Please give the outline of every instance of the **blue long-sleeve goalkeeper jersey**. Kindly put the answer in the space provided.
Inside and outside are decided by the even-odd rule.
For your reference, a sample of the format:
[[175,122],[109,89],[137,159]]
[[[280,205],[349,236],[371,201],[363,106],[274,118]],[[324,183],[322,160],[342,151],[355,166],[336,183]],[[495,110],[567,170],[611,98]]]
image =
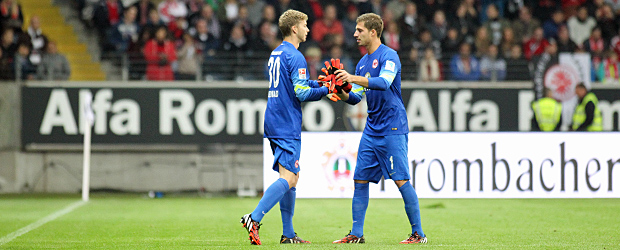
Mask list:
[[268,61],[269,79],[269,88],[267,105],[265,113],[264,126],[264,137],[268,138],[297,139],[301,139],[301,131],[302,119],[301,102],[319,100],[328,93],[327,87],[320,87],[316,80],[309,80],[309,75],[307,69],[307,64],[303,55],[290,43],[285,41],[272,52]]
[[353,83],[347,104],[357,104],[365,94],[366,95],[368,110],[368,116],[364,132],[369,135],[380,136],[400,134],[405,134],[409,132],[407,116],[401,93],[401,65],[398,54],[392,49],[382,44],[371,54],[366,54],[358,63],[355,70],[355,75],[365,76],[369,82],[369,88],[364,88]]

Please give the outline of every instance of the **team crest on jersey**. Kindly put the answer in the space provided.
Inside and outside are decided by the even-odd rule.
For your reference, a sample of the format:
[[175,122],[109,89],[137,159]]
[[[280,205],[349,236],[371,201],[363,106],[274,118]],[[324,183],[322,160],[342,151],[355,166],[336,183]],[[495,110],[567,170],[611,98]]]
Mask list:
[[392,61],[388,60],[386,61],[386,65],[385,69],[393,72],[395,71],[395,63]]
[[295,168],[299,168],[299,160],[296,160],[295,163]]
[[306,69],[304,68],[299,68],[298,70],[299,78],[302,79],[306,79]]
[[372,68],[377,68],[378,64],[378,60],[376,59],[373,60]]

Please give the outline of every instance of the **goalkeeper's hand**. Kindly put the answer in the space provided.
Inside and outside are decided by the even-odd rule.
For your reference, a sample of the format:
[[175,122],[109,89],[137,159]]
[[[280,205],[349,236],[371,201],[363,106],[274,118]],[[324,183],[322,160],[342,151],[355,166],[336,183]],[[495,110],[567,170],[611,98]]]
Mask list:
[[336,71],[344,69],[343,65],[340,61],[340,59],[333,59],[333,58],[329,61],[325,61],[324,63],[326,67],[321,69],[326,76],[322,78],[320,76],[319,80],[327,81],[331,81],[331,84],[329,86],[329,93],[340,93],[344,92],[349,93],[351,89],[351,85],[347,82],[343,82],[342,80],[336,80]]

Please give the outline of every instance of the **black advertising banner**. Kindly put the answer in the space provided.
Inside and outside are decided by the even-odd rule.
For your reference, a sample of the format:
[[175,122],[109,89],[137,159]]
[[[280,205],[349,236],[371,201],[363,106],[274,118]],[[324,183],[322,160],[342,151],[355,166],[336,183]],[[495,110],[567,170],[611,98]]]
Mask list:
[[[95,116],[92,144],[184,144],[201,145],[213,143],[250,144],[260,145],[262,141],[264,111],[267,103],[267,89],[254,87],[138,87],[112,87],[83,84],[79,86],[64,87],[24,86],[22,90],[22,144],[26,147],[31,144],[81,144],[85,123],[85,116],[82,107],[87,97],[92,94],[92,106]],[[434,88],[403,88],[402,93],[411,131],[529,131],[532,114],[529,103],[535,99],[532,88]],[[303,131],[341,131],[362,130],[366,117],[365,101],[355,106],[323,99],[317,102],[303,103],[304,118]],[[620,89],[594,89],[599,98],[606,131],[618,131],[618,114],[620,110]]]

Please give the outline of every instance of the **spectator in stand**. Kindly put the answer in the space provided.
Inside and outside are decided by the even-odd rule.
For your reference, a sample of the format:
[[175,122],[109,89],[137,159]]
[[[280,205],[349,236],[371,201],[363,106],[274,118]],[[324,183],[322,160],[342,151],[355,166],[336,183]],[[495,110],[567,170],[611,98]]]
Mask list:
[[601,7],[605,4],[605,0],[593,0],[591,1],[587,1],[585,6],[587,7],[589,16],[596,17],[598,17],[600,8]]
[[237,25],[232,28],[230,38],[224,43],[223,48],[225,51],[230,52],[243,53],[247,51],[248,51],[249,47],[248,40],[243,29],[243,25]]
[[419,81],[434,82],[442,80],[441,69],[441,63],[437,59],[434,54],[433,49],[427,48],[424,53],[424,58],[420,62],[419,71],[418,69],[419,75]]
[[177,59],[174,44],[168,40],[168,33],[166,27],[159,27],[155,33],[155,37],[147,42],[144,48],[144,55],[147,63],[146,72],[146,80],[167,80],[169,81],[174,80],[174,77],[171,64]]
[[117,0],[101,0],[95,8],[93,19],[96,28],[98,29],[100,37],[103,41],[106,36],[106,32],[112,27],[119,23],[123,17],[124,7],[121,1]]
[[[337,10],[337,16],[338,20],[342,20],[346,17],[347,13],[350,8],[356,8],[357,10],[357,0],[340,0],[333,2],[336,6]],[[306,2],[304,1],[297,1],[300,2]],[[305,8],[308,10],[311,8]]]
[[475,34],[477,27],[477,18],[475,15],[475,9],[473,14],[468,10],[469,8],[465,0],[456,8],[455,16],[453,18],[451,22],[452,26],[456,28],[459,33],[459,37],[460,37],[465,41],[470,43],[474,41]]
[[35,79],[37,67],[30,61],[30,45],[25,43],[20,43],[18,46],[17,52],[15,56],[15,66],[16,74],[19,74],[21,80],[33,80]]
[[263,22],[258,30],[258,36],[255,42],[253,42],[250,49],[253,51],[260,53],[269,53],[279,45],[281,41],[277,38],[278,30],[273,28],[270,22]]
[[330,4],[325,7],[323,12],[324,14],[323,18],[319,20],[314,23],[311,29],[312,37],[313,40],[318,42],[322,41],[324,36],[328,34],[342,34],[344,30],[341,22],[337,18],[337,14],[335,5]]
[[46,49],[46,53],[43,55],[41,63],[37,66],[37,79],[42,80],[56,80],[65,81],[69,79],[71,72],[70,66],[68,61],[65,56],[59,53],[57,49],[56,42],[52,41],[48,41]]
[[[418,15],[417,8],[416,4],[412,2],[408,2],[405,7],[405,10],[403,16],[397,20],[400,32],[400,47],[404,50],[410,50],[412,47],[414,42],[419,35],[421,31],[426,25],[425,19],[422,16]],[[352,18],[350,17],[346,20],[352,20],[353,32],[354,33],[356,24],[355,19],[357,15]],[[349,37],[355,41],[355,38],[351,35],[345,37]],[[346,30],[348,35],[350,31],[348,31],[345,24],[345,32]]]
[[565,17],[562,11],[563,10],[558,9],[553,12],[551,19],[543,23],[544,39],[557,38],[557,33],[560,26],[565,25]]
[[547,20],[554,17],[552,16],[558,12],[556,11],[562,12],[560,8],[560,1],[556,0],[535,0],[533,4],[534,5],[532,9],[533,11],[533,16],[534,16],[539,20]]
[[488,19],[483,25],[488,31],[489,36],[492,44],[498,45],[501,42],[503,29],[510,26],[510,22],[500,16],[500,12],[495,4],[490,4],[487,8],[486,12]]
[[512,21],[512,28],[514,31],[514,37],[517,37],[521,42],[525,42],[530,39],[533,33],[536,28],[540,27],[540,22],[536,18],[532,17],[532,15],[529,7],[523,6],[519,11],[519,19]]
[[156,10],[156,8],[152,0],[140,0],[136,2],[132,5],[132,6],[136,8],[137,11],[136,18],[138,25],[141,27],[145,26],[149,21],[149,14],[152,10]]
[[13,69],[12,62],[13,64],[12,59],[6,56],[3,50],[0,50],[0,80],[9,80],[14,81],[15,79],[15,74],[14,76],[15,70]]
[[[169,23],[167,27],[172,40],[175,44],[175,45],[179,45],[183,43],[183,37],[182,39],[183,34],[187,32],[189,28],[189,25],[185,17],[178,17],[173,21]],[[177,47],[179,46],[174,46]]]
[[[356,39],[352,34],[354,34],[356,30],[356,24],[357,24],[356,20],[359,14],[357,8],[349,8],[347,12],[346,19],[342,20],[342,24],[344,33],[343,38],[344,36],[344,47],[345,51],[357,51],[358,47]],[[401,35],[400,33],[401,47],[402,45],[404,32],[401,26]]]
[[520,10],[525,6],[531,6],[531,1],[515,0],[507,0],[506,7],[504,11],[504,17],[507,19],[511,20],[515,20],[519,18]]
[[506,76],[506,80],[513,81],[524,81],[531,80],[528,62],[522,55],[522,49],[521,45],[513,45],[510,52],[509,56],[506,60],[507,69]]
[[413,48],[418,50],[418,55],[424,55],[426,49],[429,48],[433,49],[434,53],[437,58],[441,58],[442,56],[441,43],[438,41],[433,41],[429,30],[423,30],[420,35],[420,40],[413,43]]
[[561,0],[561,7],[563,11],[567,17],[571,17],[575,15],[580,7],[581,6],[585,7],[584,3],[585,4],[587,0]]
[[322,54],[321,49],[315,46],[311,46],[306,49],[305,54],[304,52],[308,67],[308,75],[309,79],[314,79],[318,78],[318,76],[322,74],[321,72],[321,68],[325,67],[325,66],[322,60]]
[[239,13],[237,18],[233,23],[233,27],[237,26],[241,27],[244,33],[244,36],[248,37],[248,38],[252,36],[254,31],[254,27],[249,19],[249,13],[247,8],[244,4],[239,7]]
[[339,58],[345,69],[349,70],[350,69],[354,69],[355,65],[354,66],[352,58],[344,53],[342,46],[335,45],[330,48],[328,53],[326,57],[323,58],[323,61],[327,61],[331,59],[332,58]]
[[183,38],[184,43],[181,47],[177,52],[178,62],[178,67],[175,73],[175,80],[195,80],[198,73],[199,61],[198,50],[196,49],[195,42],[192,36],[188,33],[184,33]]
[[260,22],[262,18],[262,13],[263,9],[265,6],[265,2],[262,0],[247,0],[246,4],[245,5],[248,11],[248,16],[249,20],[253,27],[259,27]]
[[503,30],[502,42],[500,43],[499,50],[501,55],[505,57],[507,57],[511,52],[511,50],[514,45],[519,45],[519,47],[522,43],[523,42],[517,40],[515,36],[512,28],[508,27]]
[[426,22],[431,22],[436,11],[444,9],[444,5],[445,1],[439,0],[419,0],[417,3],[418,8],[424,12],[419,13],[424,16]]
[[156,9],[149,11],[149,19],[146,25],[141,27],[143,31],[144,30],[148,30],[149,32],[154,33],[157,28],[161,26],[165,26],[164,22],[161,19],[159,15],[159,13]]
[[399,32],[397,23],[392,21],[385,24],[386,28],[382,35],[383,37],[384,44],[390,48],[394,49],[395,51],[399,51],[400,47],[400,32]]
[[570,39],[569,32],[568,28],[565,26],[561,26],[559,30],[558,31],[558,38],[556,41],[558,48],[558,52],[563,53],[561,52],[565,52],[572,53],[576,51],[578,47],[575,42],[574,42]]
[[222,21],[224,23],[230,23],[234,21],[237,17],[239,12],[239,3],[235,0],[224,0],[221,4],[218,9],[217,14],[218,19]]
[[196,33],[195,26],[197,21],[201,19],[206,20],[209,33],[219,40],[221,37],[221,26],[219,21],[214,13],[212,6],[207,4],[202,7],[201,14],[190,17],[190,21],[192,28],[188,29],[191,35],[195,35]]
[[27,33],[30,39],[30,44],[32,45],[32,49],[30,52],[30,62],[36,66],[41,62],[41,57],[43,53],[43,49],[44,49],[48,40],[46,36],[43,33],[40,27],[40,18],[34,14],[30,19],[30,24],[27,29]]
[[577,44],[583,44],[584,41],[588,39],[592,30],[596,25],[596,20],[588,15],[587,9],[584,5],[578,9],[578,10],[576,15],[569,18],[567,22],[568,32],[571,40]]
[[[266,5],[264,9],[263,10],[262,19],[260,23],[259,27],[262,27],[264,23],[268,23],[270,27],[269,28],[275,31],[277,36],[279,32],[278,21],[277,19],[276,21],[275,8],[271,5]],[[311,32],[313,32],[312,29]]]
[[205,4],[204,0],[185,0],[187,9],[188,11],[187,17],[193,16],[199,14],[202,9],[203,5],[205,5]]
[[492,43],[490,38],[488,34],[488,29],[485,27],[482,27],[478,28],[474,42],[475,49],[476,53],[476,56],[480,57],[488,52],[488,48]]
[[448,28],[448,24],[446,20],[445,14],[441,9],[434,13],[433,22],[428,24],[427,29],[431,32],[431,36],[434,41],[438,41],[441,42],[446,36],[446,35]]
[[21,7],[17,2],[17,0],[2,0],[0,3],[0,28],[5,29],[11,28],[16,32],[22,32],[21,28],[24,20]]
[[148,41],[150,41],[153,33],[151,29],[143,28],[140,33],[138,40],[130,44],[127,52],[129,63],[129,80],[143,80],[146,70],[146,60],[144,57],[144,47]]
[[307,1],[300,1],[306,14],[308,15],[308,19],[307,23],[310,28],[313,25],[315,21],[321,19],[323,16],[323,4],[321,0],[309,0]]
[[136,22],[137,9],[133,6],[125,10],[123,20],[116,25],[112,29],[111,36],[109,37],[110,43],[115,46],[115,51],[119,53],[123,53],[127,52],[130,44],[137,41],[139,33],[139,27]]
[[158,6],[158,10],[160,18],[166,25],[174,20],[179,17],[185,17],[188,15],[188,11],[187,6],[183,3],[176,0],[163,0]]
[[488,51],[488,53],[481,58],[480,63],[481,80],[489,80],[494,82],[499,81],[503,81],[506,79],[507,67],[506,61],[499,55],[499,51],[498,46],[494,45],[490,45]]
[[14,56],[15,53],[17,49],[17,45],[13,29],[5,29],[3,33],[2,34],[0,47],[2,50],[3,58],[8,58],[10,64],[11,63],[12,63]]
[[401,76],[403,80],[417,80],[418,78],[418,63],[419,59],[418,54],[418,50],[414,48],[412,48],[407,52],[408,56],[401,57],[402,70],[401,71]]
[[593,28],[590,37],[583,43],[582,47],[585,51],[590,53],[592,57],[593,64],[595,67],[595,69],[598,68],[598,64],[602,61],[603,53],[606,49],[607,45],[606,41],[602,37],[601,30],[598,26]]
[[609,45],[613,51],[615,51],[620,57],[620,31],[618,35],[612,38]]
[[215,57],[217,51],[220,47],[220,40],[208,32],[208,28],[206,20],[201,19],[196,22],[196,34],[193,36],[196,41],[196,46],[203,56],[205,61],[212,59]]
[[610,50],[605,53],[605,58],[600,64],[598,68],[597,73],[598,79],[604,84],[620,84],[620,75],[619,68],[618,55],[612,50]]
[[[442,41],[441,46],[442,53],[445,58],[451,58],[454,54],[458,53],[459,47],[463,40],[460,36],[459,38],[459,33],[457,29],[453,27],[452,27],[448,29],[448,30],[446,38]],[[435,57],[434,53],[433,56]]]
[[457,54],[451,59],[450,66],[451,80],[464,81],[475,81],[479,80],[480,76],[480,72],[479,63],[477,59],[471,54],[471,47],[468,43],[464,43],[460,45],[459,54]]
[[610,6],[610,7],[614,13],[619,14],[620,14],[620,1],[616,0],[604,0],[605,3]]
[[544,32],[542,28],[537,28],[534,32],[534,33],[531,39],[524,43],[523,46],[524,55],[527,60],[530,60],[535,56],[541,55],[545,50],[545,49],[549,44],[548,40],[544,38]]
[[502,18],[503,20],[504,14],[505,4],[505,0],[484,0],[479,2],[481,12],[479,18],[481,23],[485,23],[493,18],[494,17],[490,16],[488,10],[490,6],[494,6],[494,7],[497,12],[498,17]]
[[599,26],[601,30],[603,39],[607,41],[611,40],[612,37],[616,35],[618,28],[617,19],[616,21],[615,13],[612,8],[609,4],[606,4],[601,7],[600,13],[597,17],[597,26]]
[[409,1],[407,0],[389,0],[385,6],[385,8],[390,10],[392,12],[393,16],[394,19],[398,19],[402,17],[406,9],[406,6]]

